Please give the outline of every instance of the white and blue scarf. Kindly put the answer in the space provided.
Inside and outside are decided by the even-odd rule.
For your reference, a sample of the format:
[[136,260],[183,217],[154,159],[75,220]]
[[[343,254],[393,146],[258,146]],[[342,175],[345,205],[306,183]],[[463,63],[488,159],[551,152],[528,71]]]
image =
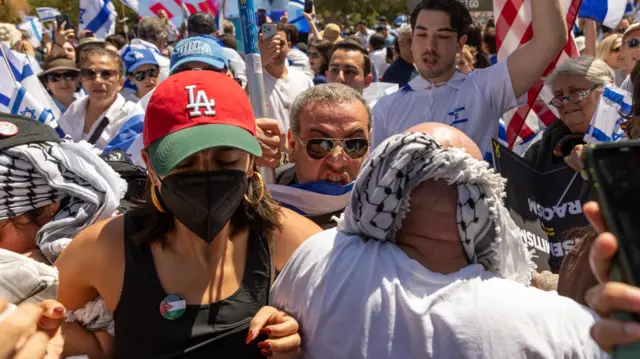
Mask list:
[[289,186],[273,184],[267,185],[267,189],[274,200],[278,202],[283,206],[305,216],[313,216],[337,213],[342,212],[349,202],[354,183],[343,186],[325,182],[312,182],[314,183],[296,184]]

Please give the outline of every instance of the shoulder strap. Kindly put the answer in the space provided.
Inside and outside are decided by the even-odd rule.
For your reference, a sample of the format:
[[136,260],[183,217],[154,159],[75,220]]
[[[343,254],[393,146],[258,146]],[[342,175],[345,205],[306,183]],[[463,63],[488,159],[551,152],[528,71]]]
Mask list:
[[106,116],[102,118],[102,119],[89,139],[88,142],[93,145],[97,142],[100,137],[109,123],[109,120]]

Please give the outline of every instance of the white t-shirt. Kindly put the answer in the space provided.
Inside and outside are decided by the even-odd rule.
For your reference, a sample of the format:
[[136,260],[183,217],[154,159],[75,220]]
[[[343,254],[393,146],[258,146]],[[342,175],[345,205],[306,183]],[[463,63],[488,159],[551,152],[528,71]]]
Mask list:
[[277,120],[280,126],[282,131],[286,133],[289,129],[289,120],[290,110],[294,102],[298,95],[313,86],[313,81],[303,72],[289,66],[286,78],[277,79],[271,75],[265,70],[263,73],[264,89],[267,108],[267,117]]
[[526,94],[516,100],[506,61],[487,68],[476,70],[467,75],[457,71],[445,85],[432,88],[432,84],[420,76],[416,77],[399,91],[379,100],[373,110],[373,130],[372,147],[376,146],[392,135],[399,134],[418,124],[426,122],[438,122],[453,126],[465,133],[479,146],[483,153],[490,152],[490,139],[497,134],[499,120],[506,111],[524,104],[526,100]]
[[376,32],[370,29],[367,29],[367,34],[362,34],[361,32],[357,32],[356,35],[363,43],[365,47],[367,47],[369,42],[370,37]]
[[390,65],[387,62],[386,58],[387,52],[386,48],[384,49],[377,50],[370,53],[370,57],[374,65],[378,71],[377,74],[380,80]]
[[468,266],[454,274],[446,275],[431,272],[408,256],[395,245],[344,234],[336,235],[336,229],[331,229],[310,238],[299,247],[276,280],[271,292],[271,304],[285,311],[298,320],[303,340],[304,357],[315,359],[333,358],[366,359],[398,358],[495,359],[534,358],[607,358],[590,336],[590,328],[597,320],[596,315],[570,299],[493,276],[478,264]]
[[118,94],[116,100],[106,111],[101,114],[88,133],[83,132],[86,113],[86,109],[89,99],[88,95],[73,102],[59,120],[59,124],[61,128],[75,143],[84,140],[88,141],[99,126],[105,116],[109,122],[94,145],[100,149],[104,149],[117,134],[121,127],[125,124],[129,117],[135,110],[136,104],[132,102],[126,101],[122,95]]

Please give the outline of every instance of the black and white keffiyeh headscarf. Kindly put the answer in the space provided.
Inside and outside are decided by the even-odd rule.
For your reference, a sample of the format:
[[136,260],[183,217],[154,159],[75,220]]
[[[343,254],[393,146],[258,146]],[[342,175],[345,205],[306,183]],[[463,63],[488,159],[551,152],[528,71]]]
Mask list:
[[59,143],[46,142],[21,145],[0,151],[0,219],[12,218],[33,209],[40,208],[66,197],[70,198],[65,206],[59,210],[53,219],[42,227],[38,233],[36,240],[40,250],[53,263],[62,251],[79,232],[95,222],[112,216],[117,210],[120,201],[126,192],[126,182],[104,161],[97,154],[95,148],[86,142],[76,143],[65,142]]
[[531,270],[535,268],[530,255],[521,239],[519,231],[503,204],[505,180],[488,167],[486,162],[477,160],[463,150],[455,148],[444,149],[436,140],[423,133],[397,134],[378,146],[363,165],[356,181],[351,200],[337,226],[340,231],[382,241],[394,241],[410,208],[410,192],[425,180],[444,180],[451,185],[458,185],[457,219],[458,229],[464,250],[469,262],[482,264],[485,269],[501,277],[529,284],[531,279]]

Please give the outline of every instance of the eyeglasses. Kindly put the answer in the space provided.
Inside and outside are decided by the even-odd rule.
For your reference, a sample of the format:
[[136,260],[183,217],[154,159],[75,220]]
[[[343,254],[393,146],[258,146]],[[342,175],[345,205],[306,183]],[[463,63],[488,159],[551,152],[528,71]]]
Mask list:
[[640,47],[640,39],[636,38],[631,38],[626,41],[626,44],[628,48],[637,48],[639,45]]
[[68,72],[58,73],[50,73],[46,75],[46,78],[48,82],[54,83],[59,81],[63,79],[67,81],[72,81],[76,80],[78,76],[78,72],[76,71],[66,71]]
[[322,55],[318,52],[309,52],[308,54],[310,58],[317,59],[315,58],[320,58],[321,56]]
[[113,77],[118,77],[116,76],[120,73],[116,70],[100,70],[96,71],[92,69],[81,69],[80,74],[84,79],[91,80],[91,81],[96,80],[97,76],[99,76],[104,80],[108,80]]
[[567,96],[562,96],[554,97],[548,104],[558,108],[562,107],[565,99],[572,104],[579,104],[582,100],[600,86],[598,84],[589,90],[582,92],[578,90],[573,91]]
[[137,81],[141,81],[145,80],[146,77],[152,78],[156,78],[157,77],[159,73],[158,69],[154,68],[149,69],[144,71],[140,71],[132,73],[132,77]]
[[331,154],[335,148],[336,144],[340,146],[346,155],[353,159],[358,159],[364,157],[367,153],[369,146],[369,140],[362,138],[342,139],[320,138],[313,138],[303,142],[298,136],[298,138],[304,147],[305,145],[307,154],[314,160],[320,160],[325,158]]
[[611,51],[617,53],[621,51],[621,47],[618,47],[611,49]]

